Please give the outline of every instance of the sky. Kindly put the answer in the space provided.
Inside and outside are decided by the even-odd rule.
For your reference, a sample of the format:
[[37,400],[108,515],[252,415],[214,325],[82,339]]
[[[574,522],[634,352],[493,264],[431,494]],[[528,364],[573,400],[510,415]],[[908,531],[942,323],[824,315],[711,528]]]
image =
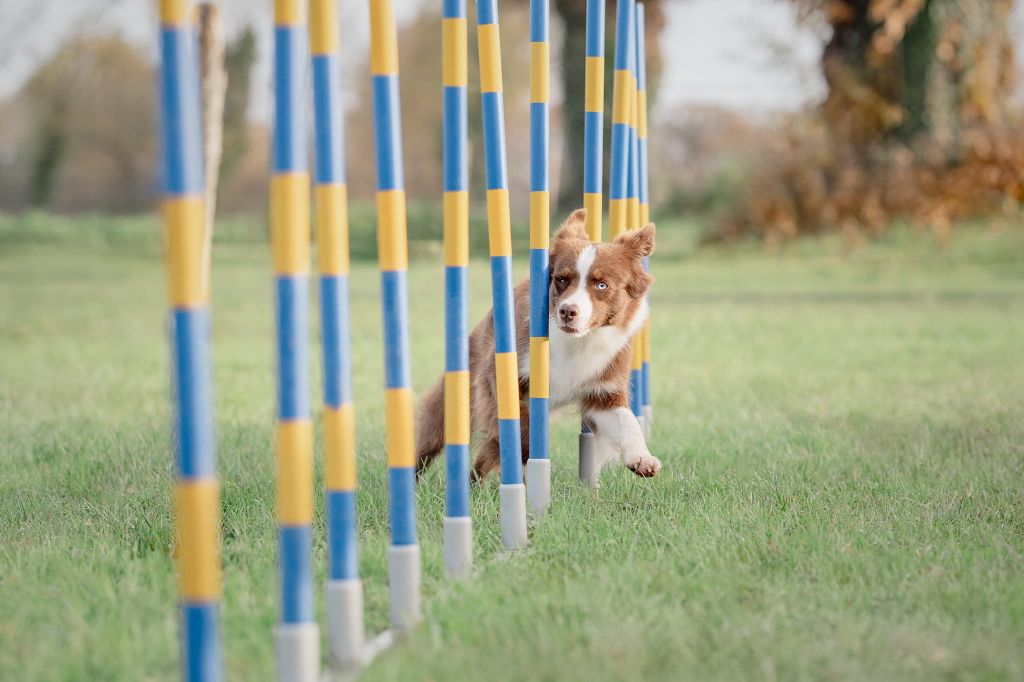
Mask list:
[[818,69],[823,39],[797,23],[793,3],[767,0],[669,0],[666,7],[667,25],[662,37],[662,53],[666,59],[659,96],[670,110],[674,105],[689,103],[712,104],[747,112],[791,110],[824,96],[824,85]]
[[[665,61],[659,105],[662,114],[684,104],[713,104],[746,113],[794,110],[821,97],[825,89],[817,69],[822,39],[796,23],[793,5],[785,0],[666,0],[666,28],[662,35],[662,51]],[[156,59],[156,2],[139,0],[0,0],[0,99],[9,95],[75,31],[118,32],[126,39],[143,47]],[[260,58],[254,70],[252,118],[265,121],[269,113],[271,85],[270,62],[270,0],[220,0],[230,35],[248,23],[256,27],[260,41]],[[365,1],[341,0],[343,50],[362,58],[367,52],[368,11]],[[428,0],[392,0],[399,23],[414,18]],[[1024,2],[1017,2],[1013,31],[1024,38]],[[350,81],[365,74],[348,72],[345,77]],[[1024,61],[1024,50],[1020,50],[1017,59]]]

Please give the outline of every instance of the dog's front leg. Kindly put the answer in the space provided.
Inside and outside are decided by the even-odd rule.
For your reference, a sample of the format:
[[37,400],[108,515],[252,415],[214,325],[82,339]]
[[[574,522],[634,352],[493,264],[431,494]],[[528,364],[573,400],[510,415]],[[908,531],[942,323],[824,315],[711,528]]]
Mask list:
[[584,416],[593,426],[598,454],[604,461],[600,461],[597,470],[606,463],[608,458],[620,457],[627,468],[640,476],[647,477],[655,476],[660,470],[661,462],[649,452],[638,421],[629,409],[623,405],[611,407],[598,407],[584,410]]

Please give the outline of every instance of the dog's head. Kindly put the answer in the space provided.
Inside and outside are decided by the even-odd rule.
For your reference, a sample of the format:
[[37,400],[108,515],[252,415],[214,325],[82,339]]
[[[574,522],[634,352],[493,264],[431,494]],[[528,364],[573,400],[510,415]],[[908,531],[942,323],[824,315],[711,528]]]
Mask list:
[[549,305],[550,324],[570,336],[582,337],[595,328],[610,326],[628,327],[642,306],[643,298],[653,282],[653,277],[644,270],[643,259],[651,254],[654,248],[655,226],[651,223],[641,229],[624,233],[611,243],[595,244],[589,241],[584,224],[586,212],[580,209],[572,213],[555,234],[551,246],[550,263],[551,277]]

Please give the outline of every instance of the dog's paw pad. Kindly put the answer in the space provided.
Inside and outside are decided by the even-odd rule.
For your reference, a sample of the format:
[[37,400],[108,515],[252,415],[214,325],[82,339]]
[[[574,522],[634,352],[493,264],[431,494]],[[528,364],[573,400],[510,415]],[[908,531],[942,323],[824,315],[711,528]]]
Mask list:
[[648,456],[641,456],[635,464],[629,465],[629,469],[639,476],[644,477],[652,477],[658,474],[662,465],[659,459],[655,457],[647,455]]

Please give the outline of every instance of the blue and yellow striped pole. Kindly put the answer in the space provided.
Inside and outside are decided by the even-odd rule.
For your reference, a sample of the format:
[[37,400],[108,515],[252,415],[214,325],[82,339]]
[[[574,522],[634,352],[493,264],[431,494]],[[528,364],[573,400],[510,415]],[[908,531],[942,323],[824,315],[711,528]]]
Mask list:
[[[647,94],[646,88],[645,10],[643,4],[638,4],[636,9],[637,77],[639,116],[637,129],[638,135],[640,194],[640,227],[646,226],[650,221],[649,199]],[[651,403],[650,371],[651,363],[650,332],[649,320],[642,333],[642,407],[645,428],[649,436],[653,422],[653,411]],[[645,267],[649,269],[649,257],[645,257]]]
[[587,0],[584,127],[584,207],[586,211],[586,230],[592,242],[602,242],[603,208],[603,142],[604,108],[605,40],[605,0]]
[[181,633],[181,679],[188,681],[213,681],[223,679],[219,608],[221,588],[219,548],[220,507],[212,412],[209,293],[204,284],[205,195],[198,53],[192,1],[186,0],[160,0],[161,45],[161,98],[163,149],[163,215],[170,311],[170,330],[176,460],[176,536],[179,573]]
[[[630,95],[629,160],[627,198],[627,230],[637,230],[642,226],[640,222],[640,183],[638,126],[639,122],[638,71],[636,28],[636,10],[634,10],[634,37],[630,62]],[[642,365],[643,351],[642,344],[643,334],[641,330],[633,339],[632,346],[630,382],[630,408],[644,431],[644,423],[642,409],[642,398],[643,388]]]
[[496,372],[501,470],[501,520],[503,540],[506,548],[513,550],[525,548],[527,542],[525,492],[522,475],[518,367],[511,267],[511,234],[505,139],[500,46],[497,0],[477,0],[478,42],[486,173],[488,225],[491,260]]
[[[605,0],[587,0],[586,21],[584,135],[584,193],[583,200],[586,211],[585,226],[590,240],[596,243],[602,242],[603,206],[603,146],[604,104],[605,42]],[[579,479],[585,484],[596,483],[594,435],[584,423],[579,436]]]
[[308,347],[310,250],[309,181],[306,153],[306,112],[303,106],[307,41],[305,12],[300,0],[276,0],[274,16],[274,117],[270,208],[276,308],[278,386],[276,439],[281,611],[279,623],[275,631],[278,680],[314,681],[319,676],[319,634],[314,613],[311,556],[312,549],[313,481],[312,424],[310,414]]
[[638,112],[637,127],[639,158],[639,224],[641,228],[647,225],[650,217],[648,187],[647,141],[648,134],[647,119],[646,55],[645,16],[645,6],[641,3],[637,3],[635,13],[636,57],[637,91]]
[[639,229],[639,178],[637,126],[638,122],[638,113],[636,64],[635,55],[630,61],[630,97],[629,104],[630,108],[629,123],[629,156],[627,190],[627,220],[626,227],[627,231]]
[[[639,217],[639,191],[637,153],[638,152],[637,137],[638,106],[637,101],[637,84],[635,54],[631,54],[629,64],[629,116],[628,139],[628,160],[626,194],[627,200],[626,227],[627,231],[638,229]],[[634,42],[630,49],[635,50],[635,30],[634,33]]]
[[317,254],[320,288],[324,407],[323,415],[328,572],[325,595],[329,649],[332,662],[336,667],[354,667],[360,663],[364,638],[362,583],[359,576],[356,513],[356,468],[350,349],[348,207],[344,160],[344,122],[340,75],[340,41],[336,0],[310,0],[310,34],[315,130],[315,187]]
[[469,511],[470,387],[468,335],[468,260],[469,256],[468,191],[468,50],[466,0],[444,0],[442,26],[443,50],[443,95],[444,233],[446,354],[444,387],[445,403],[446,515],[444,521],[444,551],[446,568],[450,577],[468,576],[472,566],[472,523]]
[[611,142],[611,162],[609,184],[609,237],[612,241],[626,230],[627,223],[628,183],[630,151],[631,85],[632,81],[631,64],[633,60],[633,38],[634,0],[619,0],[616,10],[616,31]]
[[408,260],[406,208],[403,172],[397,36],[391,0],[370,0],[370,59],[377,168],[377,231],[384,328],[386,401],[385,407],[391,541],[389,553],[390,618],[395,629],[407,629],[420,619],[420,554],[416,533],[415,474],[413,423],[413,401],[409,352],[407,272]]
[[528,499],[533,512],[542,513],[550,504],[550,469],[548,429],[549,415],[549,347],[548,298],[550,213],[549,164],[549,0],[530,0],[531,74],[530,121],[531,142],[530,153],[530,382],[529,414],[530,428],[529,457],[526,473]]

